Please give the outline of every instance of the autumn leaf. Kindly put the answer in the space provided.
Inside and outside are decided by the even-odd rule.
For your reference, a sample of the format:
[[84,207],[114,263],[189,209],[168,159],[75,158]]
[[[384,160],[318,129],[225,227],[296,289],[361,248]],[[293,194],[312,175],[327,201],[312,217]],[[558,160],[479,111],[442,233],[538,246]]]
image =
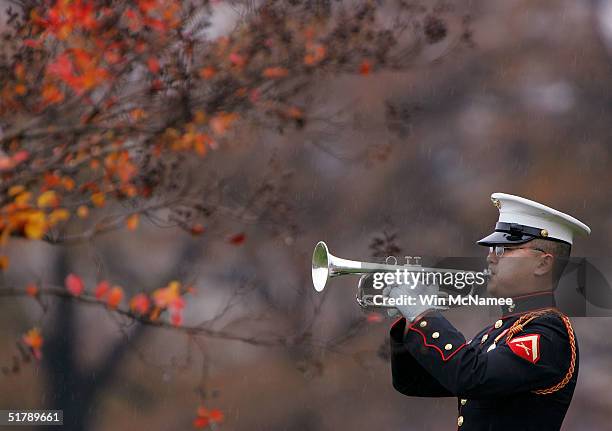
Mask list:
[[195,428],[204,428],[208,426],[212,423],[219,423],[224,420],[224,416],[222,411],[218,409],[209,410],[201,405],[197,410],[197,416],[192,423]]
[[107,299],[107,304],[109,307],[114,309],[118,307],[118,306],[121,302],[124,296],[124,293],[122,288],[118,286],[114,286],[110,291],[108,294]]
[[26,235],[29,239],[33,239],[37,240],[43,237],[47,229],[47,222],[45,214],[41,211],[32,211],[28,215],[24,231]]
[[98,284],[94,290],[94,294],[96,298],[97,299],[101,299],[105,297],[108,293],[110,289],[110,283],[107,281],[103,280],[98,283]]
[[178,312],[173,312],[171,315],[171,323],[175,326],[180,326],[182,323],[182,315],[181,313],[177,311]]
[[0,270],[5,270],[9,265],[9,260],[8,256],[6,256],[2,255],[1,257],[0,255]]
[[147,61],[147,65],[149,70],[154,74],[156,74],[160,71],[160,67],[159,62],[156,57],[149,57]]
[[70,214],[68,210],[63,208],[53,210],[48,217],[48,221],[50,226],[53,226],[59,222],[68,220],[70,218]]
[[30,283],[26,286],[25,290],[27,295],[33,297],[35,297],[38,293],[39,290],[38,289],[37,285],[34,283]]
[[54,104],[62,102],[64,99],[64,95],[55,85],[51,84],[46,84],[43,88],[41,95],[44,103],[47,104]]
[[54,75],[66,82],[71,81],[74,77],[74,66],[70,57],[68,53],[63,53],[56,58],[54,62],[50,63],[47,67],[47,73],[50,75]]
[[56,193],[56,192],[52,190],[48,190],[40,195],[37,201],[38,208],[56,207],[59,203],[59,198]]
[[130,301],[130,308],[132,311],[141,315],[145,315],[148,311],[150,307],[151,303],[149,297],[143,293],[139,293],[133,297]]
[[77,296],[81,295],[85,289],[84,284],[80,277],[76,275],[71,273],[66,277],[65,281],[65,285],[67,289],[72,295]]
[[288,76],[289,72],[287,68],[281,67],[269,67],[264,70],[262,74],[265,78],[269,78],[273,79],[282,78]]
[[127,228],[132,231],[136,230],[139,224],[139,215],[140,214],[136,213],[129,216],[126,221]]
[[88,217],[89,213],[89,209],[87,206],[83,205],[82,205],[78,207],[77,212],[78,217],[83,219]]
[[91,199],[92,203],[97,207],[101,207],[105,205],[105,195],[101,192],[97,192],[92,194]]
[[230,244],[238,246],[243,244],[245,242],[246,238],[246,234],[244,233],[239,233],[232,236],[227,240]]
[[211,119],[210,125],[214,133],[220,136],[225,134],[230,127],[232,123],[238,119],[238,114],[234,113],[220,113]]
[[213,67],[209,66],[200,69],[199,74],[201,78],[206,79],[210,79],[216,75],[216,71]]
[[361,75],[369,75],[372,69],[372,66],[370,62],[366,60],[363,60],[361,64],[359,70]]
[[306,45],[306,51],[307,53],[304,58],[304,63],[309,66],[314,66],[320,62],[324,59],[326,54],[326,50],[324,46],[320,44],[316,43],[308,42]]
[[205,229],[203,225],[198,223],[194,225],[193,225],[190,230],[191,234],[195,236],[199,235],[203,233]]
[[39,329],[35,327],[31,329],[24,335],[22,339],[24,343],[31,349],[33,353],[35,358],[39,360],[41,359],[42,355],[41,349],[44,342]]

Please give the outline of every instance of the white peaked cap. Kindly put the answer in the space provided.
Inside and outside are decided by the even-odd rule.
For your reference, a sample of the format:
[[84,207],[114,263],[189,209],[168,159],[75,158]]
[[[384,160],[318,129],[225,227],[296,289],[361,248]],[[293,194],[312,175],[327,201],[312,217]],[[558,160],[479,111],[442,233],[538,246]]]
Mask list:
[[534,201],[517,196],[503,193],[493,193],[490,198],[499,211],[499,218],[495,228],[495,232],[480,240],[477,244],[488,246],[498,244],[506,244],[510,243],[521,244],[536,238],[562,241],[572,245],[574,234],[590,234],[591,230],[586,224],[569,215]]

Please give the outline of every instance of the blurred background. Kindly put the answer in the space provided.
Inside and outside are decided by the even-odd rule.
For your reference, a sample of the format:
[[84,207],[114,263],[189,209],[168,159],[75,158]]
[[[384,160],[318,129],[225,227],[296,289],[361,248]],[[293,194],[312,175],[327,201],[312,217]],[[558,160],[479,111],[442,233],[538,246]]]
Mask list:
[[[472,46],[444,53],[434,49],[407,72],[379,72],[363,76],[321,77],[306,97],[321,101],[313,122],[301,130],[258,132],[233,147],[232,160],[219,159],[217,169],[233,174],[226,193],[237,196],[254,173],[282,171],[283,208],[267,221],[246,225],[238,219],[226,233],[243,230],[246,240],[239,245],[188,235],[182,230],[143,223],[135,233],[114,232],[73,248],[15,241],[9,253],[16,267],[2,276],[9,286],[44,280],[60,285],[68,272],[80,272],[91,287],[102,274],[125,287],[155,289],[174,279],[188,280],[196,289],[184,312],[186,327],[223,313],[214,326],[245,337],[237,340],[193,335],[171,329],[139,326],[100,307],[50,299],[46,310],[29,298],[0,298],[0,365],[11,366],[15,340],[36,322],[46,335],[42,362],[23,365],[19,372],[0,375],[0,408],[64,408],[64,416],[80,416],[78,427],[97,431],[137,429],[160,430],[191,429],[197,405],[223,410],[225,420],[214,429],[241,430],[436,430],[456,427],[456,399],[407,398],[392,389],[387,344],[391,319],[366,318],[353,299],[356,279],[341,278],[321,295],[312,290],[309,265],[316,241],[325,240],[334,255],[363,261],[384,255],[384,244],[397,244],[396,255],[479,256],[486,252],[474,243],[491,230],[498,216],[488,197],[494,192],[505,192],[533,199],[575,216],[593,228],[591,237],[577,239],[572,254],[608,259],[612,254],[612,1],[537,0],[471,1],[450,3],[471,16]],[[564,424],[564,430],[602,430],[612,422],[611,318],[574,318],[580,349],[580,374],[573,401]],[[496,320],[498,310],[456,309],[446,315],[468,338]],[[235,11],[220,4],[213,30],[221,32]],[[222,311],[230,298],[239,298],[230,310]],[[275,343],[256,341],[270,334]]]

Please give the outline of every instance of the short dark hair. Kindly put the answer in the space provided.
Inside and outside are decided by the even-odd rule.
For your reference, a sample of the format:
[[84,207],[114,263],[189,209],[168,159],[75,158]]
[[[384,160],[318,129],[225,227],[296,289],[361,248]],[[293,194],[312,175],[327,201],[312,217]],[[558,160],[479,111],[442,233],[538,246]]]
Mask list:
[[548,253],[552,254],[554,258],[553,270],[552,275],[553,287],[556,288],[568,262],[571,252],[571,245],[565,242],[549,240],[538,238],[529,241],[529,244],[533,246],[541,249]]

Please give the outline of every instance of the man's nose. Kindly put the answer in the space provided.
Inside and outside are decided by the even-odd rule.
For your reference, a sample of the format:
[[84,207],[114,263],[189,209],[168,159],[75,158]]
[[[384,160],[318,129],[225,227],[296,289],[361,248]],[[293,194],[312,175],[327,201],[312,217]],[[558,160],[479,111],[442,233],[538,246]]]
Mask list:
[[487,263],[488,264],[490,265],[492,263],[497,262],[498,258],[495,253],[495,250],[491,251],[489,251],[489,252],[486,259]]

